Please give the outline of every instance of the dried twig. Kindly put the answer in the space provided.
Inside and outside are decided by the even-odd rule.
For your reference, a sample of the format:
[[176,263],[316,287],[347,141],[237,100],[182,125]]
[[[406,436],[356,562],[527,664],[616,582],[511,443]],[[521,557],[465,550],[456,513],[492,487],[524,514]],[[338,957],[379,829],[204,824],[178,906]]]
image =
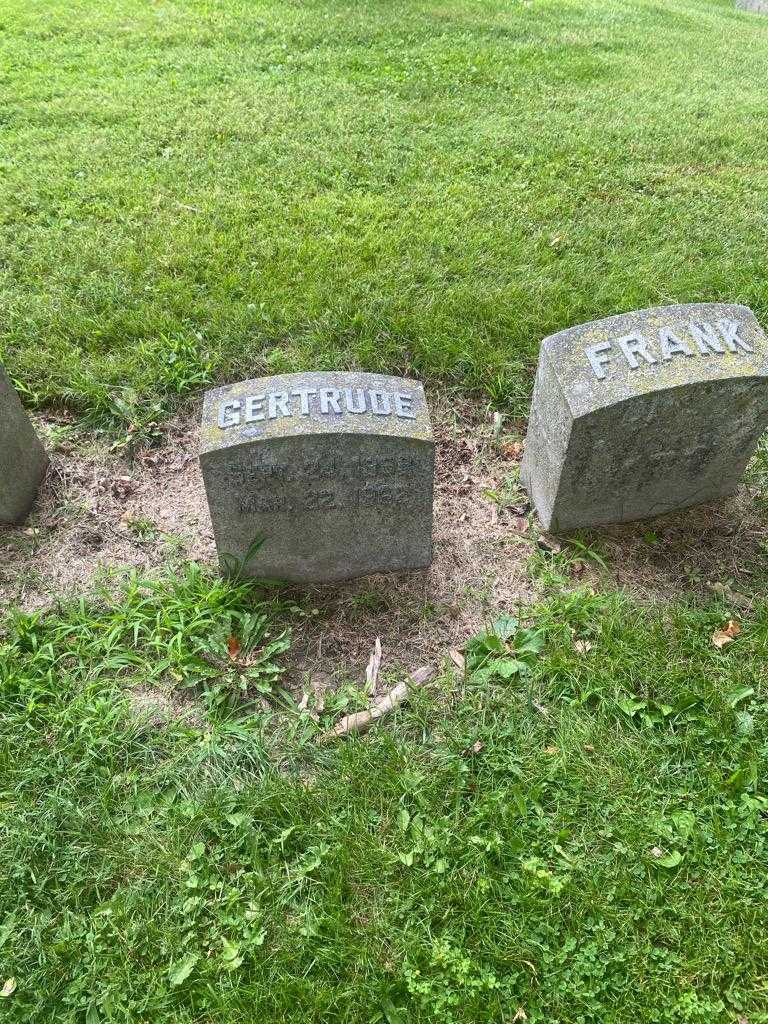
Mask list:
[[450,649],[448,653],[451,660],[462,675],[466,674],[466,661],[464,655],[457,649]]
[[324,744],[334,739],[350,735],[361,735],[367,732],[371,725],[399,706],[408,696],[410,687],[421,685],[431,680],[436,673],[433,667],[425,666],[414,671],[407,680],[396,685],[374,703],[369,709],[345,716],[331,729],[318,737],[318,743]]
[[382,659],[382,647],[380,638],[377,636],[366,670],[366,685],[367,691],[371,696],[375,695],[376,688]]

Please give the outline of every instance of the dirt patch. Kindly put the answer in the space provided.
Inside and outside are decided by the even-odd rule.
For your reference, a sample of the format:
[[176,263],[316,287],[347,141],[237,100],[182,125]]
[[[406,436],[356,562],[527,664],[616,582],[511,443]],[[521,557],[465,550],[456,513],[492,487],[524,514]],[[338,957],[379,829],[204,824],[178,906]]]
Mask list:
[[[321,691],[341,678],[361,680],[376,637],[382,638],[382,680],[393,669],[400,671],[438,662],[501,612],[513,612],[535,596],[528,565],[539,537],[517,479],[524,423],[507,423],[501,432],[488,410],[474,403],[438,400],[431,406],[437,442],[434,527],[435,559],[430,569],[409,574],[373,576],[347,583],[294,591],[305,608],[314,609],[294,631],[288,682],[296,689]],[[38,503],[25,526],[0,532],[0,601],[29,608],[45,607],[57,598],[87,592],[99,576],[127,565],[149,573],[175,557],[215,565],[215,548],[197,457],[198,422],[186,417],[166,424],[162,446],[141,452],[133,461],[108,450],[99,437],[83,435],[56,448],[56,421],[40,420],[41,432],[48,432],[53,462]],[[730,503],[690,510],[650,522],[610,528],[584,539],[604,561],[607,571],[588,558],[573,566],[573,584],[589,582],[600,588],[620,586],[642,600],[667,600],[688,592],[710,593],[712,584],[723,584],[748,595],[755,574],[765,571],[768,535],[759,488],[746,485]]]
[[[296,596],[316,610],[295,633],[291,677],[296,684],[324,677],[360,677],[376,637],[380,636],[384,652],[383,675],[394,664],[408,668],[439,657],[449,646],[459,646],[500,610],[511,611],[531,599],[531,585],[526,568],[534,542],[527,527],[525,498],[515,490],[521,446],[496,436],[493,419],[485,409],[467,402],[458,407],[438,400],[432,409],[437,445],[435,496],[435,561],[429,570],[400,575],[377,575],[348,583],[302,589]],[[184,418],[167,424],[162,446],[141,452],[132,462],[108,450],[98,437],[83,436],[55,447],[56,421],[41,419],[37,426],[48,435],[53,462],[36,507],[23,528],[8,528],[0,533],[0,600],[30,608],[45,607],[57,598],[83,593],[112,569],[130,566],[149,572],[175,557],[216,564],[213,536],[197,457],[198,421]]]
[[128,695],[132,712],[136,719],[150,728],[160,728],[172,722],[183,722],[191,728],[200,729],[205,727],[205,717],[199,705],[188,691],[180,692],[170,687],[165,688],[136,685],[129,690]]
[[[196,431],[190,422],[169,423],[164,446],[142,452],[130,464],[125,457],[110,452],[98,436],[78,435],[76,443],[48,446],[52,462],[35,508],[22,528],[5,528],[0,533],[0,600],[30,609],[49,605],[54,599],[88,591],[95,580],[114,568],[132,566],[146,571],[162,564],[173,554],[204,561],[214,558],[214,547],[209,518],[196,458]],[[42,419],[37,422],[43,437],[58,425],[55,421]]]
[[749,594],[768,567],[768,529],[761,489],[746,485],[729,501],[694,508],[650,521],[607,528],[589,538],[606,561],[613,585],[624,588],[641,600],[670,600],[687,593],[706,594],[723,585]]

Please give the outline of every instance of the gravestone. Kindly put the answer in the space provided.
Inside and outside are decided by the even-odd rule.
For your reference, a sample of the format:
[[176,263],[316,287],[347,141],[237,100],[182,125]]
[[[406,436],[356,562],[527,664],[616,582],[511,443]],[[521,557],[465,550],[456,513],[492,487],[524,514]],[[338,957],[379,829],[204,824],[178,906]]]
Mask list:
[[5,525],[15,524],[23,520],[33,504],[48,464],[47,456],[30,420],[4,370],[0,366],[0,524]]
[[739,9],[764,14],[768,14],[768,0],[736,0],[736,7]]
[[[417,381],[366,373],[320,373],[316,372],[254,379],[207,392],[204,402],[200,460],[218,553],[223,569],[244,575],[297,582],[330,582],[377,572],[414,569],[431,564],[434,444],[423,387]],[[260,539],[264,542],[244,565],[249,548]]]
[[744,306],[717,303],[667,306],[633,312],[576,327],[545,338],[541,347],[521,476],[545,530],[559,532],[652,517],[692,505],[717,500],[733,493],[768,421],[768,340],[752,312]]

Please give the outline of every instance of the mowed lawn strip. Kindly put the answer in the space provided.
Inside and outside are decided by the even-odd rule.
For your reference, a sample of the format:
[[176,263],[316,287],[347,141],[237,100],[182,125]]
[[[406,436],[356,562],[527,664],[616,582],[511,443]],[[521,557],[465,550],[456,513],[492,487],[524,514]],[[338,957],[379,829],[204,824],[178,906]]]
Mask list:
[[181,396],[205,385],[273,371],[359,367],[441,379],[523,407],[539,341],[545,334],[588,319],[662,302],[725,299],[745,302],[768,320],[764,243],[768,209],[768,108],[764,101],[768,20],[734,10],[730,0],[536,0],[346,3],[339,0],[187,2],[8,0],[2,12],[1,354],[34,405],[64,402],[95,419],[133,415],[157,401],[159,416]]
[[[764,665],[768,648],[768,610],[762,601],[743,617],[741,634],[721,651],[710,640],[732,612],[721,603],[638,609],[621,598],[556,587],[532,617],[544,645],[526,677],[463,679],[451,669],[368,736],[318,748],[315,732],[366,701],[359,684],[329,695],[321,723],[277,698],[269,711],[228,701],[238,675],[199,656],[201,650],[226,650],[226,635],[263,613],[276,639],[286,618],[300,630],[302,609],[259,603],[258,593],[182,567],[152,583],[136,578],[116,594],[12,619],[0,655],[4,699],[0,730],[1,851],[6,876],[0,897],[2,971],[17,987],[2,1003],[5,1019],[29,1022],[178,1021],[353,1022],[508,1022],[515,1019],[550,1024],[766,1022],[768,868]],[[193,696],[185,719],[182,707],[136,701],[162,685]],[[381,685],[401,678],[389,662]]]

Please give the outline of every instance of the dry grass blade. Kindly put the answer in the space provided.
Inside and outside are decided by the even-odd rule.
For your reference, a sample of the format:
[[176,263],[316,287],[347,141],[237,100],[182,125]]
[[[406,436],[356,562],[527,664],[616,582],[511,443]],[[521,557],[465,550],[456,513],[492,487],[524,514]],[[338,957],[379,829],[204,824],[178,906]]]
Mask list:
[[374,645],[366,670],[366,690],[372,697],[375,693],[382,659],[382,647],[380,637],[376,637]]
[[318,736],[318,743],[322,744],[349,735],[362,735],[377,721],[398,707],[407,697],[411,687],[421,685],[431,680],[436,674],[432,667],[425,666],[412,673],[407,680],[398,684],[381,697],[369,709],[344,716],[332,729]]
[[449,652],[449,656],[452,662],[461,673],[464,674],[466,670],[466,664],[464,655],[458,649],[451,649]]

